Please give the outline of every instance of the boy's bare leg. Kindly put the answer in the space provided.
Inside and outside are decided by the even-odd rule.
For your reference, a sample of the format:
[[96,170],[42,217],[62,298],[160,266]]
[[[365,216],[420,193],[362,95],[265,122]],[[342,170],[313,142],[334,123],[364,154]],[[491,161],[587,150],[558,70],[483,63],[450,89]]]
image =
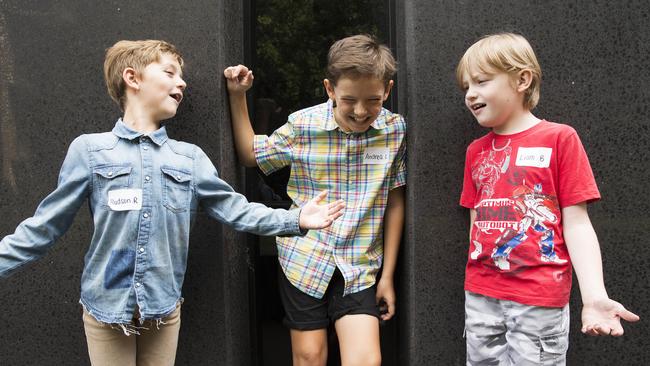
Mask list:
[[291,339],[293,366],[325,366],[327,359],[327,329],[307,330],[308,331],[290,329]]
[[342,366],[377,366],[381,365],[381,356],[379,332],[379,321],[375,316],[364,314],[352,314],[344,316],[335,322],[335,326],[339,342],[341,355]]

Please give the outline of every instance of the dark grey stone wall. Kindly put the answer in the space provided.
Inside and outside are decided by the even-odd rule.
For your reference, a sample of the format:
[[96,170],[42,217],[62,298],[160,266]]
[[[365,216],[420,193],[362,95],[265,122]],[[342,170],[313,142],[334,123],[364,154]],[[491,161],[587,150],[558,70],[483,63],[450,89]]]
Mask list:
[[[199,144],[211,158],[224,178],[241,189],[241,171],[235,163],[222,75],[223,66],[243,60],[243,32],[242,1],[194,1],[190,4],[170,1],[25,1],[1,0],[0,5],[0,196],[0,236],[12,232],[18,223],[31,215],[40,200],[55,187],[58,172],[69,143],[79,134],[110,130],[120,113],[105,91],[102,74],[104,50],[120,39],[165,39],[175,44],[185,56],[188,90],[177,117],[166,123],[171,137]],[[88,365],[85,339],[78,300],[83,257],[91,235],[92,225],[87,208],[83,207],[70,230],[44,258],[6,280],[0,281],[0,294],[3,304],[0,314],[0,353],[3,365]],[[181,333],[177,361],[178,365],[249,365],[250,332],[248,283],[249,269],[245,237],[200,214],[193,228],[187,277],[185,283]]]
[[[650,177],[650,118],[648,114],[650,71],[650,29],[647,22],[650,9],[645,1],[614,2],[596,1],[500,1],[496,2],[415,0],[397,3],[400,112],[406,114],[409,130],[408,225],[401,257],[399,365],[463,365],[465,357],[463,330],[463,277],[467,248],[468,212],[458,206],[465,147],[475,138],[487,132],[480,128],[463,106],[463,98],[454,81],[455,66],[467,47],[482,35],[504,30],[524,33],[536,50],[543,72],[541,101],[534,113],[539,117],[570,124],[576,128],[589,155],[603,199],[590,206],[590,215],[601,244],[606,285],[610,295],[645,318],[649,312],[648,261],[650,253],[645,236],[650,224],[650,205],[644,193]],[[568,365],[650,365],[650,351],[647,345],[650,332],[644,322],[627,327],[623,338],[590,338],[579,333],[581,299],[575,282],[571,305],[571,332]]]

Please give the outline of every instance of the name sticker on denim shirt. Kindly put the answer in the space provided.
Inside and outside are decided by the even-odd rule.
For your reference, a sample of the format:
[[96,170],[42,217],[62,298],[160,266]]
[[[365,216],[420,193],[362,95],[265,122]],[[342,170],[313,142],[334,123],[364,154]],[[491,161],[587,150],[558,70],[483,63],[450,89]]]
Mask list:
[[364,151],[363,160],[363,164],[384,164],[388,163],[390,154],[390,148],[368,148]]
[[117,190],[113,190],[108,192],[108,205],[112,210],[117,211],[141,210],[142,206],[142,189],[119,189]]

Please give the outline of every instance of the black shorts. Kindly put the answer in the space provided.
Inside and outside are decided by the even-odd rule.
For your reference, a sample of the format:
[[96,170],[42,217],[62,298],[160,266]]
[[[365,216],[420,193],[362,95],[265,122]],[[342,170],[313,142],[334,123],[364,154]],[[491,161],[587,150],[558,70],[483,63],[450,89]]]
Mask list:
[[319,299],[306,294],[295,287],[286,277],[280,268],[278,285],[281,299],[285,310],[284,325],[291,329],[304,330],[324,329],[345,315],[356,314],[366,314],[379,318],[380,314],[379,308],[376,303],[376,285],[353,294],[342,296],[345,282],[340,271],[336,269],[323,298]]

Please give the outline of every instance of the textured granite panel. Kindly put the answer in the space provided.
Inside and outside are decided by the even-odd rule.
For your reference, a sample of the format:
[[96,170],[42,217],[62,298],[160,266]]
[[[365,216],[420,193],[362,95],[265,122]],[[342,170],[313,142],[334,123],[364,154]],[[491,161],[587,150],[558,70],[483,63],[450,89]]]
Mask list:
[[[458,207],[465,147],[475,138],[485,133],[463,107],[463,97],[454,82],[454,69],[464,50],[482,35],[500,31],[517,31],[528,37],[536,51],[544,73],[541,102],[535,113],[540,117],[570,124],[578,130],[589,156],[604,200],[590,206],[590,214],[602,246],[605,279],[609,294],[643,316],[649,312],[648,259],[650,254],[644,237],[650,222],[647,215],[650,205],[644,194],[650,174],[650,123],[647,101],[650,96],[646,86],[650,79],[648,9],[646,2],[562,1],[531,2],[415,1],[398,2],[398,52],[400,60],[399,111],[406,114],[409,127],[409,185],[407,241],[402,252],[401,265],[403,273],[402,316],[400,326],[400,365],[464,365],[463,314],[463,276],[467,247],[467,211]],[[579,292],[575,283],[571,305],[572,317],[569,364],[611,364],[642,365],[650,362],[647,340],[650,333],[644,325],[629,326],[624,338],[589,338],[579,333]]]
[[[189,86],[178,116],[167,123],[171,137],[196,143],[204,149],[227,180],[237,184],[241,170],[235,166],[221,71],[226,64],[241,60],[243,24],[240,1],[195,1],[190,4],[170,1],[116,1],[90,2],[67,0],[53,2],[8,0],[0,2],[0,174],[0,210],[4,218],[0,223],[0,236],[11,232],[21,220],[31,215],[39,201],[55,187],[58,171],[69,143],[79,134],[110,130],[120,114],[106,93],[102,75],[103,51],[119,39],[159,38],[175,43],[186,59],[185,79]],[[88,361],[78,298],[83,256],[90,239],[92,224],[85,206],[68,232],[44,258],[6,280],[0,281],[0,296],[4,304],[0,319],[0,352],[3,365],[85,365]],[[199,213],[192,234],[187,276],[185,283],[181,333],[177,361],[179,365],[197,364],[230,365],[249,363],[248,277],[247,250],[242,236]]]

